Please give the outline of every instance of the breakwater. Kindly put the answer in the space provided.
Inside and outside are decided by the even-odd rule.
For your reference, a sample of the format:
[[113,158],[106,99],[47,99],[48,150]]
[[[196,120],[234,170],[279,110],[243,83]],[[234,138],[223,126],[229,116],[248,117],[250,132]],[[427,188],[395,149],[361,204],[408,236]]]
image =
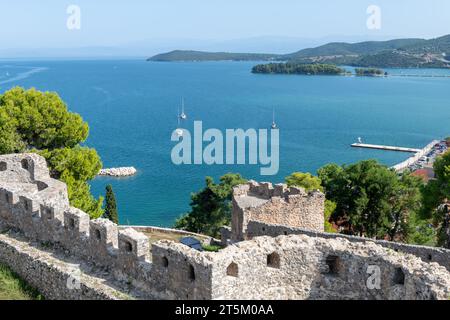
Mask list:
[[131,176],[136,174],[137,170],[133,167],[119,167],[117,168],[113,168],[101,169],[98,174],[100,176],[112,176],[116,177]]

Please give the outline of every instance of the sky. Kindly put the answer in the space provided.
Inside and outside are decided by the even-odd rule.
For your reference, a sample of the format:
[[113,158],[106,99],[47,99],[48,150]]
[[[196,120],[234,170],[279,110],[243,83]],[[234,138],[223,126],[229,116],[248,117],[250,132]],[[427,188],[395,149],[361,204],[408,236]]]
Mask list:
[[[312,45],[316,42],[341,39],[346,40],[381,39],[404,37],[432,38],[450,33],[450,1],[446,0],[273,0],[72,0],[0,0],[0,50],[48,48],[69,48],[118,46],[130,49],[177,46],[185,47],[190,44],[194,47],[222,47],[239,48],[239,40],[249,39],[255,42],[255,50],[265,42],[276,47],[276,44],[285,43],[286,51],[289,43],[297,41],[298,45]],[[376,5],[381,9],[380,29],[370,30],[365,23],[369,17],[366,11],[369,5]],[[67,21],[70,16],[67,12],[69,5],[76,5],[80,10],[80,29],[67,29]],[[283,50],[274,47],[273,52]]]

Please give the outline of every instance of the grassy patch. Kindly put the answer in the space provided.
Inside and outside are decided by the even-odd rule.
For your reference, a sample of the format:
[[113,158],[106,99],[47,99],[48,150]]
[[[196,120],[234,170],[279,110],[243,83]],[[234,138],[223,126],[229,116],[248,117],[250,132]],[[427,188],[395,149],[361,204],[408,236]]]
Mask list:
[[210,252],[218,252],[221,248],[222,250],[222,247],[218,245],[209,245],[203,244],[202,246],[203,250]]
[[42,300],[43,298],[36,290],[32,288],[21,279],[12,271],[7,267],[0,264],[0,300]]

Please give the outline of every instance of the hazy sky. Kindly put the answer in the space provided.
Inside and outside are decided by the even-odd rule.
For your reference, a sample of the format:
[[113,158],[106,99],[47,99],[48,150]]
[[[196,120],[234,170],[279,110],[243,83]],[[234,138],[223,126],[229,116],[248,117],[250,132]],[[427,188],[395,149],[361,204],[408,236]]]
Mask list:
[[[25,48],[97,46],[116,45],[156,39],[203,39],[224,40],[265,36],[279,36],[309,38],[332,36],[373,36],[434,37],[450,33],[450,1],[446,0],[244,0],[74,0],[0,0],[0,44],[1,48]],[[382,14],[381,30],[368,30],[366,23],[368,16],[366,12],[367,7],[372,4],[380,6]],[[81,29],[69,31],[66,26],[67,7],[73,3],[81,8]]]

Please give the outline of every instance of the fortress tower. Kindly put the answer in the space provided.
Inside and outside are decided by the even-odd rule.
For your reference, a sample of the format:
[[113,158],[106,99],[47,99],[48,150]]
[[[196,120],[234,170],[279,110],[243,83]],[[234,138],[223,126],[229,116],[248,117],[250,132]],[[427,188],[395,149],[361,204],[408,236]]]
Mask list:
[[317,190],[315,191],[307,192],[302,188],[292,187],[288,188],[286,184],[277,184],[273,187],[271,183],[259,183],[251,181],[247,184],[234,187],[232,203],[233,207],[232,218],[231,241],[239,241],[248,239],[247,228],[249,222],[254,221],[300,228],[320,232],[324,230],[324,207],[325,197],[323,193]]

